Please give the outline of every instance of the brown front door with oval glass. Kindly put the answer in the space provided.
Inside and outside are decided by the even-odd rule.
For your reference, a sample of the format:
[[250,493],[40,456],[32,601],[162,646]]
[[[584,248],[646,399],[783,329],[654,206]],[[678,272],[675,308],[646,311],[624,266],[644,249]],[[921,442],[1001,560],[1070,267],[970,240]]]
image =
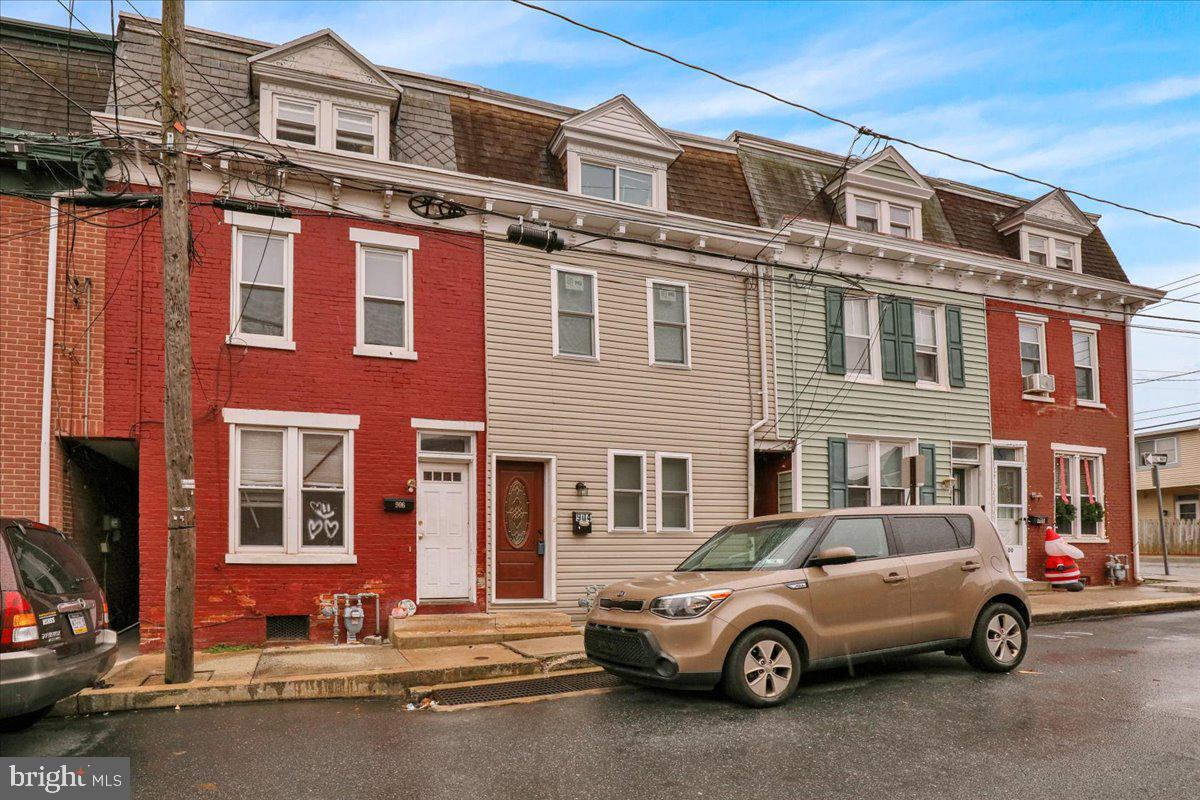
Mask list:
[[546,543],[545,539],[544,464],[535,462],[498,461],[494,516],[496,523],[496,580],[495,595],[497,599],[540,599],[544,597]]

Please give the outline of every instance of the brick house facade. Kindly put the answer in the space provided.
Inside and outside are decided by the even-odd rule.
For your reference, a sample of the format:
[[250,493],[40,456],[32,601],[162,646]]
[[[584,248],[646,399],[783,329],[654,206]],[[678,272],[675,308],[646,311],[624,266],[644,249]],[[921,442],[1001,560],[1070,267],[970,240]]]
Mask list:
[[[418,430],[441,431],[443,422],[461,423],[472,459],[463,477],[471,481],[469,521],[473,547],[482,550],[484,539],[483,472],[473,460],[486,451],[484,398],[482,244],[479,238],[316,214],[293,216],[291,293],[293,350],[229,344],[232,238],[224,211],[202,203],[212,198],[196,195],[192,221],[195,250],[191,281],[197,522],[196,641],[198,648],[221,642],[262,642],[269,617],[308,617],[312,639],[331,638],[330,623],[317,617],[320,600],[338,592],[377,592],[386,608],[403,598],[417,599],[417,514],[384,511],[384,498],[418,499]],[[237,412],[268,412],[252,429],[338,429],[347,420],[345,505],[336,521],[346,545],[338,554],[241,552],[236,534],[229,535],[239,509],[230,466]],[[113,229],[108,238],[108,269],[117,274],[130,265],[107,313],[108,327],[105,418],[107,436],[135,438],[140,452],[139,495],[142,530],[166,530],[166,484],[161,421],[162,383],[161,249],[156,221],[150,223],[140,241],[136,229]],[[413,236],[410,303],[415,359],[398,359],[356,354],[356,233],[366,229],[383,237]],[[165,579],[166,537],[146,535],[140,552],[142,649],[161,649]],[[437,601],[443,612],[482,608],[484,558],[478,555],[461,599]],[[312,519],[299,513],[282,526],[294,529]],[[299,456],[285,456],[285,472]],[[289,488],[285,504],[296,503]],[[366,633],[375,626],[369,612]],[[299,489],[302,504],[309,490]]]
[[[997,445],[1014,445],[1024,453],[1025,479],[1024,498],[1028,515],[1056,523],[1056,501],[1065,497],[1076,509],[1075,520],[1058,519],[1058,532],[1087,555],[1080,564],[1082,574],[1093,586],[1106,582],[1105,563],[1111,553],[1132,559],[1134,548],[1130,476],[1130,407],[1126,328],[1120,320],[1069,313],[1059,309],[991,300],[987,301],[988,347],[993,438]],[[1041,331],[1045,371],[1055,377],[1055,390],[1049,397],[1027,395],[1022,389],[1022,323],[1028,340],[1030,331]],[[1079,397],[1076,385],[1076,333],[1082,340],[1093,337],[1099,397],[1091,401]],[[1044,526],[1027,526],[1027,574],[1036,580],[1044,577]],[[1105,511],[1101,524],[1083,521],[1079,500],[1098,499]]]

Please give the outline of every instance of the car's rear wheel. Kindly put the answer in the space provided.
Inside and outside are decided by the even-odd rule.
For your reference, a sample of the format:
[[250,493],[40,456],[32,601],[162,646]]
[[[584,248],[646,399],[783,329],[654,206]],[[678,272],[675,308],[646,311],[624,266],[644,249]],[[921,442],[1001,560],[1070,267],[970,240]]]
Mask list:
[[745,631],[734,643],[726,659],[721,687],[729,698],[743,705],[758,708],[775,706],[784,702],[794,694],[800,677],[801,659],[798,649],[789,636],[775,628],[764,626]]
[[1018,666],[1024,658],[1028,643],[1027,627],[1021,614],[1009,604],[993,603],[985,608],[976,621],[971,641],[963,653],[967,662],[976,669],[989,672],[1007,672]]

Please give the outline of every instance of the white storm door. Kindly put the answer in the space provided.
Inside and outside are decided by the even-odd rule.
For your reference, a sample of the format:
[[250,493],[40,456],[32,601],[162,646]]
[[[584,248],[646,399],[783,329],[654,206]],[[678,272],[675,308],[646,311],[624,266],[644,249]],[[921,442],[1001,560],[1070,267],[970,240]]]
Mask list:
[[995,518],[996,526],[1012,567],[1018,578],[1025,578],[1027,571],[1027,549],[1025,525],[1025,480],[1023,464],[1006,464],[998,463],[995,468]]
[[470,510],[469,473],[467,465],[422,463],[417,501],[417,574],[419,599],[470,599]]

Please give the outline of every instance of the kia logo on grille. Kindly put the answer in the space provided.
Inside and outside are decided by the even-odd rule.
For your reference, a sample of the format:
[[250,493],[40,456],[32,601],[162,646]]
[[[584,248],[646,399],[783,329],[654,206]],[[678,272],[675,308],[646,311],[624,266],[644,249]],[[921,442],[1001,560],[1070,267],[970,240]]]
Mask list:
[[615,595],[618,597],[624,597],[626,593],[625,591],[620,591]]

